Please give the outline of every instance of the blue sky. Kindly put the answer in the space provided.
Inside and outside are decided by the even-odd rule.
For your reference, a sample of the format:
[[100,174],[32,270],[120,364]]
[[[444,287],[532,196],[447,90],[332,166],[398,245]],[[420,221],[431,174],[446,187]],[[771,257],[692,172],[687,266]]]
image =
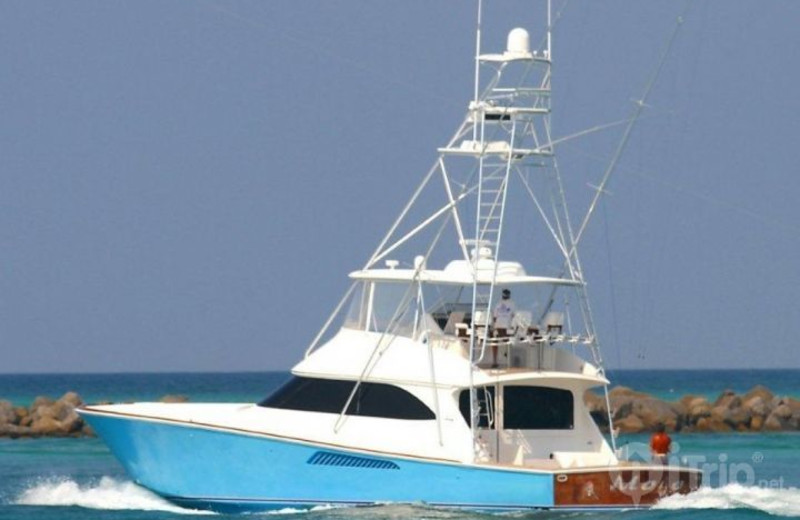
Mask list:
[[[472,91],[474,8],[471,2],[397,2],[4,2],[0,7],[0,157],[0,372],[68,372],[281,370],[295,363],[347,286],[346,273],[361,266],[462,117]],[[675,46],[581,250],[607,361],[611,368],[798,367],[800,242],[798,233],[800,102],[797,97],[800,2],[786,1],[710,1],[692,2]],[[565,3],[554,33],[554,133],[557,137],[627,117],[656,64],[684,3],[634,0],[599,2],[573,0]],[[574,215],[581,215],[618,141],[620,128],[564,144],[559,150]],[[484,49],[502,50],[509,28],[540,26],[526,2],[506,1],[486,5]]]

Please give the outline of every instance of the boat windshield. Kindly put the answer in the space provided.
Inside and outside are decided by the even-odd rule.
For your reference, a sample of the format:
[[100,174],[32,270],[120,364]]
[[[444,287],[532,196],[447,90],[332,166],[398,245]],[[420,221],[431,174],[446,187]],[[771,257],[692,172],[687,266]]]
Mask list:
[[407,283],[377,282],[361,282],[352,298],[350,308],[345,320],[344,327],[375,332],[387,332],[398,335],[407,336],[412,336],[414,331],[415,311],[417,307],[418,293],[413,286]]
[[[364,281],[359,283],[351,298],[350,306],[343,325],[348,328],[376,332],[385,332],[399,336],[416,337],[423,332],[450,335],[457,335],[457,327],[461,324],[471,324],[473,286],[434,284],[411,284],[407,282]],[[540,302],[547,298],[547,294],[540,294],[542,287],[520,286],[512,289],[497,287],[489,307],[492,316],[478,318],[482,320],[493,319],[501,300],[504,290],[508,291],[513,303],[513,326],[527,327],[541,320],[543,306]],[[478,306],[487,309],[487,303],[480,301]]]

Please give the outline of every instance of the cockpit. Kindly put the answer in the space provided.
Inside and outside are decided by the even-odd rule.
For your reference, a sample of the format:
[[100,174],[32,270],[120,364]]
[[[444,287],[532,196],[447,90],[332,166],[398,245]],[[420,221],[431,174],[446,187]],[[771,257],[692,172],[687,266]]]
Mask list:
[[348,328],[410,338],[436,347],[459,352],[464,356],[476,360],[479,366],[487,368],[543,368],[554,363],[551,348],[572,347],[573,351],[582,344],[589,344],[592,340],[590,335],[572,330],[568,307],[556,307],[553,293],[561,286],[575,285],[574,281],[527,276],[519,264],[501,261],[494,283],[474,283],[463,271],[470,266],[466,262],[456,261],[449,264],[444,270],[374,269],[350,274],[358,281],[352,295],[344,326]]

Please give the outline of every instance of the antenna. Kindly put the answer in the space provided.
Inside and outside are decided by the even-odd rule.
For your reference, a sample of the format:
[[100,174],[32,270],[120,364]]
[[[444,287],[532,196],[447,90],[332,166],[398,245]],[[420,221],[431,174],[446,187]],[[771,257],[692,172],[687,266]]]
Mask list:
[[478,0],[476,35],[475,71],[474,72],[474,93],[473,100],[475,104],[477,104],[479,95],[480,61],[481,41],[482,6],[482,0]]
[[600,198],[605,191],[605,188],[625,149],[632,131],[646,104],[649,95],[658,78],[667,59],[678,34],[684,22],[685,15],[689,7],[688,2],[683,12],[676,20],[676,24],[654,72],[648,82],[640,99],[635,101],[635,107],[613,156],[604,174],[573,242],[570,254],[575,251],[585,231]]
[[547,0],[547,59],[552,60],[552,27],[551,4],[551,0]]

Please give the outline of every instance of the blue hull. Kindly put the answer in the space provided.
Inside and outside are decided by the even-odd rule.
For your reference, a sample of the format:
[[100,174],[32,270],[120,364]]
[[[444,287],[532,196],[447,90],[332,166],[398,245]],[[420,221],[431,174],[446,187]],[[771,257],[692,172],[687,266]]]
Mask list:
[[551,508],[554,500],[552,474],[494,469],[373,455],[281,439],[165,422],[153,422],[120,416],[87,414],[86,418],[136,482],[182,506],[226,512],[247,512],[286,508],[307,508],[323,504],[362,505],[390,502],[419,502],[439,506],[491,510]]

